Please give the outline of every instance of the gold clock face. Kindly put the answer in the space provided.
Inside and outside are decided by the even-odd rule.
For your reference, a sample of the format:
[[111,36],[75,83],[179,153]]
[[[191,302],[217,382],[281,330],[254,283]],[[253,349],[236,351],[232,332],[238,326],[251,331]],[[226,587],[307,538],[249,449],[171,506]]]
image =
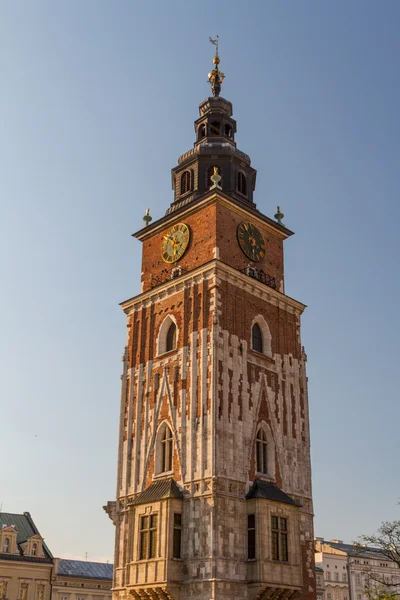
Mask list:
[[165,263],[173,263],[179,260],[184,254],[188,247],[190,239],[190,231],[188,226],[183,223],[179,223],[171,228],[167,234],[163,236],[162,245],[162,257]]
[[237,236],[240,247],[246,256],[253,261],[260,261],[265,255],[265,243],[262,235],[258,228],[254,225],[252,223],[243,221],[238,225],[237,232]]

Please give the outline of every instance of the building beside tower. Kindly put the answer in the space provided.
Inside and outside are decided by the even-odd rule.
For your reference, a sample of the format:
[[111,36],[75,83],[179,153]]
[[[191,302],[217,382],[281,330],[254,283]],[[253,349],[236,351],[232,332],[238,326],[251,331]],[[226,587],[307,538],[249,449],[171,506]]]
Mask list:
[[285,295],[283,241],[293,233],[283,225],[280,210],[273,220],[258,210],[253,197],[257,177],[249,157],[235,146],[236,123],[232,116],[232,104],[219,95],[223,79],[217,50],[210,79],[213,95],[200,104],[193,148],[181,156],[172,172],[173,201],[163,217],[152,223],[146,214],[146,225],[134,235],[142,244],[141,294],[121,303],[127,318],[127,341],[123,361],[116,500],[105,507],[116,527],[113,600],[139,599],[200,600],[316,600],[306,356],[301,344],[300,321],[305,305]]

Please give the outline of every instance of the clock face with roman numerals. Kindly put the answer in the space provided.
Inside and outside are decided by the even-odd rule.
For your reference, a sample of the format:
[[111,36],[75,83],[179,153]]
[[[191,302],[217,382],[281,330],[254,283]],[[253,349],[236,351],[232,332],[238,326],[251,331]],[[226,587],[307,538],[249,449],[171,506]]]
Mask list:
[[162,242],[162,247],[161,251],[164,262],[169,263],[173,263],[179,260],[184,254],[188,247],[190,239],[190,229],[185,223],[179,223],[171,228],[164,236]]
[[238,225],[237,232],[237,236],[240,247],[246,256],[253,261],[260,261],[265,255],[265,243],[262,235],[258,228],[252,223],[243,221]]

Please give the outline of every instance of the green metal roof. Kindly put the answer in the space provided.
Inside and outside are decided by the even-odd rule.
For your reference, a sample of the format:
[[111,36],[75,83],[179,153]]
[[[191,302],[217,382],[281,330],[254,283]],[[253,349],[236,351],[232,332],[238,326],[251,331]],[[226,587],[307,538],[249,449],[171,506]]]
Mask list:
[[[29,511],[22,514],[6,513],[0,512],[0,529],[3,525],[14,526],[17,531],[17,544],[19,545],[27,541],[31,537],[35,535],[40,535],[40,534],[31,517]],[[50,551],[43,541],[43,549],[48,558],[53,558]]]

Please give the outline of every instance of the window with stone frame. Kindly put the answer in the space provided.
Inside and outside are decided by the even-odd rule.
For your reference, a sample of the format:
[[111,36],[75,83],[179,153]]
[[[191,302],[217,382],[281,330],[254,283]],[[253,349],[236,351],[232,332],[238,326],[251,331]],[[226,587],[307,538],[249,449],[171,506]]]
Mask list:
[[256,469],[258,473],[268,474],[268,447],[267,436],[263,428],[260,428],[257,433],[256,440]]
[[9,553],[10,551],[10,538],[6,537],[5,537],[3,541],[2,552],[5,553]]
[[271,516],[271,529],[272,551],[272,559],[276,561],[288,562],[288,522],[287,518],[280,517],[276,516]]
[[256,556],[256,537],[255,518],[255,514],[249,514],[247,518],[248,519],[247,528],[248,551],[247,554],[248,560],[255,560]]
[[247,181],[245,173],[243,171],[239,171],[237,174],[237,191],[242,194],[242,195],[247,196]]
[[345,582],[347,581],[347,575],[344,571],[344,573],[342,573],[342,581]]
[[31,554],[32,556],[36,556],[37,554],[38,548],[37,543],[33,543],[32,546]]
[[165,425],[164,429],[161,435],[160,443],[161,445],[161,473],[172,471],[173,447],[173,438],[171,430],[168,425]]
[[187,170],[186,170],[182,173],[180,181],[180,195],[183,195],[191,191],[192,187],[192,175],[191,171]]
[[335,571],[334,576],[335,581],[339,581],[339,574],[340,573],[336,572]]
[[19,594],[18,598],[20,599],[18,600],[27,600],[28,592],[28,587],[29,587],[28,583],[24,582],[20,584]]
[[331,579],[331,574],[328,570],[325,574],[327,582],[328,581],[332,580]]
[[257,352],[262,353],[263,353],[263,340],[261,328],[259,324],[258,323],[254,323],[252,327],[252,349]]
[[140,540],[139,560],[147,560],[156,558],[157,554],[157,538],[158,518],[158,514],[153,514],[151,515],[144,515],[140,517],[139,542]]
[[44,591],[45,587],[44,584],[37,584],[36,593],[36,600],[44,600]]
[[173,558],[177,559],[181,559],[181,552],[182,530],[182,515],[179,513],[174,513],[174,520],[173,543]]
[[0,580],[0,600],[6,600],[7,596],[7,592],[8,582],[4,580]]
[[176,325],[173,321],[171,323],[168,330],[166,338],[166,352],[176,349]]

